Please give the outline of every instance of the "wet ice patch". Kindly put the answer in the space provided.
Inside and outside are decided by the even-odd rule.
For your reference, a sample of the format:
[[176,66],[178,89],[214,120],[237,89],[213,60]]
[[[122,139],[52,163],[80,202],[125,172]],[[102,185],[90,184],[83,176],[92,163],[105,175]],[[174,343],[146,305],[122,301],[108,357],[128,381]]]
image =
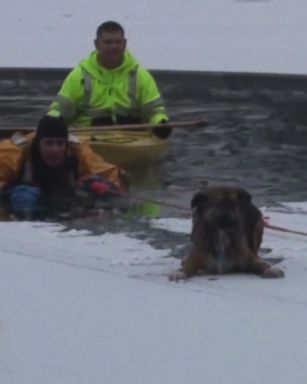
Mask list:
[[[190,242],[188,235],[191,231],[192,219],[162,218],[150,220],[150,226],[153,230],[158,229],[163,231],[163,238],[174,237],[184,234],[178,241],[162,247],[159,243],[160,248],[150,241],[151,232],[150,228],[144,237],[136,239],[131,235],[124,233],[112,233],[108,232],[97,235],[87,230],[67,229],[62,224],[39,222],[0,222],[0,252],[4,252],[19,256],[36,258],[44,261],[61,263],[77,267],[129,276],[165,280],[168,273],[180,265],[180,258],[185,254],[185,246],[189,246]],[[269,255],[270,259],[278,261],[283,260],[280,264],[286,271],[286,278],[290,274],[294,274],[307,268],[307,261],[305,257],[307,250],[307,236],[296,235],[266,228],[263,239],[262,248],[272,250]],[[287,213],[268,208],[263,208],[263,213],[269,217],[269,223],[293,230],[307,230],[307,216],[303,210],[307,208],[307,204],[289,204],[297,212]],[[178,246],[178,253],[173,251]]]
[[106,271],[126,275],[146,274],[150,268],[157,273],[163,273],[162,266],[168,267],[168,259],[169,249],[158,250],[151,246],[144,240],[135,239],[121,233],[119,234],[105,233],[101,235],[94,235],[85,230],[72,230],[66,231],[64,226],[59,224],[47,223],[17,222],[0,223],[0,252],[5,252],[52,262],[56,262],[73,266]]

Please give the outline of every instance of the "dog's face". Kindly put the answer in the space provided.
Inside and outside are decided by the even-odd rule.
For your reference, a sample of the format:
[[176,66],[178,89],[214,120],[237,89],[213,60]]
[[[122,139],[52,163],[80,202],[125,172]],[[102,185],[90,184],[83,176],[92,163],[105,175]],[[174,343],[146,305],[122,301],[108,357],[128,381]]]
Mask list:
[[242,224],[242,213],[247,205],[251,203],[251,195],[243,189],[236,187],[212,186],[214,187],[208,187],[194,195],[191,202],[191,206],[193,219],[193,227],[200,226],[211,233],[212,230],[237,231]]

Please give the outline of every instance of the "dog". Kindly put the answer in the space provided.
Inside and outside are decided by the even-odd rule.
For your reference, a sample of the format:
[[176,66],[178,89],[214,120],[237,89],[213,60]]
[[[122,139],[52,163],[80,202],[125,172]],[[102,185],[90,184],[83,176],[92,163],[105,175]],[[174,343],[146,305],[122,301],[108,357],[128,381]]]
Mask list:
[[191,250],[183,260],[179,270],[170,273],[169,280],[176,281],[189,278],[200,273],[213,274],[218,274],[242,272],[255,274],[267,278],[278,278],[284,276],[284,271],[274,268],[267,262],[257,255],[262,241],[264,227],[264,223],[261,211],[252,203],[251,195],[244,189],[238,187],[224,186],[209,186],[195,194],[191,201],[192,217]]

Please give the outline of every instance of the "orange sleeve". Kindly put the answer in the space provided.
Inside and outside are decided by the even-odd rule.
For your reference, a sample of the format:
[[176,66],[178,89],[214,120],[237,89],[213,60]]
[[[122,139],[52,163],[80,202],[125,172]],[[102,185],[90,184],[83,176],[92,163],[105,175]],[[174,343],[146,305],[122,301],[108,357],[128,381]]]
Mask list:
[[79,179],[93,175],[98,175],[104,178],[109,180],[116,185],[121,189],[125,189],[121,181],[121,174],[122,170],[117,165],[111,164],[107,162],[100,156],[93,151],[88,143],[84,142],[81,142],[77,144],[70,144],[70,148],[74,154],[78,157],[79,163]]
[[10,139],[5,139],[0,141],[0,190],[8,183],[14,182],[18,180],[20,173],[22,163],[23,155],[23,150],[19,147]]

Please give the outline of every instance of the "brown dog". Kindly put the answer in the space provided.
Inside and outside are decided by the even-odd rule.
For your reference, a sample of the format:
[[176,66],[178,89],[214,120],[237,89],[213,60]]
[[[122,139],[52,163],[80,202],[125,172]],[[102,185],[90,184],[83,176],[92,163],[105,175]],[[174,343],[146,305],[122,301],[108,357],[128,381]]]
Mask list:
[[194,195],[191,202],[193,223],[191,236],[192,244],[192,249],[182,263],[181,269],[174,272],[169,275],[170,280],[186,279],[200,272],[214,274],[233,272],[253,273],[263,277],[274,278],[284,276],[283,270],[272,268],[270,264],[260,258],[258,254],[262,239],[264,224],[261,211],[252,204],[250,194],[245,190],[237,187],[217,186],[210,186]]

